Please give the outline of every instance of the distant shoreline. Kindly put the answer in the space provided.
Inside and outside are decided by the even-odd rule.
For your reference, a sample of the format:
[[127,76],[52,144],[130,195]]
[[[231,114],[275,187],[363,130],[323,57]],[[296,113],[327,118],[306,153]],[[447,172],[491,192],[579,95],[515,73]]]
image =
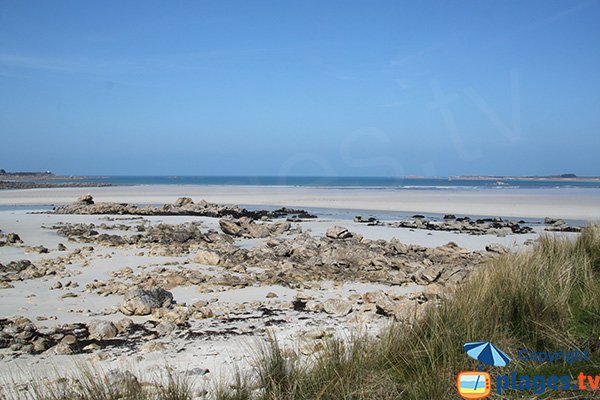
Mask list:
[[585,177],[581,177],[577,176],[573,177],[555,176],[450,176],[449,179],[464,180],[480,180],[484,181],[501,180],[510,180],[533,181],[568,181],[577,182],[600,181],[600,177],[595,176]]
[[93,182],[89,181],[93,177],[79,176],[58,176],[49,171],[43,172],[7,172],[1,169],[0,174],[0,190],[36,189],[37,188],[68,188],[91,187],[97,187],[114,186],[108,182]]
[[51,188],[74,188],[97,187],[101,187],[114,186],[109,183],[79,182],[72,182],[54,183],[31,181],[0,181],[0,190],[13,190],[28,189]]
[[465,189],[528,188],[583,187],[600,189],[600,177],[592,176],[586,177],[567,174],[552,176],[503,176],[469,175],[428,177],[422,176],[387,177],[347,176],[226,176],[208,175],[204,176],[182,175],[177,176],[169,175],[156,176],[148,175],[131,176],[125,175],[105,176],[60,176],[48,171],[44,172],[7,172],[0,169],[0,190],[16,190],[20,189],[85,187],[163,185],[238,186],[313,187],[356,188],[428,189]]

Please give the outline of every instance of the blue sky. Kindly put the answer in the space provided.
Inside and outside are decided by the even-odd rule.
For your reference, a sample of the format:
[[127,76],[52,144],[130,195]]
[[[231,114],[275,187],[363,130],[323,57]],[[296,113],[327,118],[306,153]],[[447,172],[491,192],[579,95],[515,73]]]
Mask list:
[[600,175],[600,1],[186,1],[37,1],[3,0],[0,4],[0,167],[9,170],[50,170],[63,174],[182,175],[308,175],[361,176],[500,174],[528,175],[573,172],[582,175]]

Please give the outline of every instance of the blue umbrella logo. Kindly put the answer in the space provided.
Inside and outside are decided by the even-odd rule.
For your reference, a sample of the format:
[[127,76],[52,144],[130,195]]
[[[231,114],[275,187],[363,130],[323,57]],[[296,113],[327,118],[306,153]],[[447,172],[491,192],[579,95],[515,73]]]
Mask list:
[[511,360],[504,352],[490,342],[470,342],[464,344],[464,351],[471,357],[486,365],[503,367],[508,365]]

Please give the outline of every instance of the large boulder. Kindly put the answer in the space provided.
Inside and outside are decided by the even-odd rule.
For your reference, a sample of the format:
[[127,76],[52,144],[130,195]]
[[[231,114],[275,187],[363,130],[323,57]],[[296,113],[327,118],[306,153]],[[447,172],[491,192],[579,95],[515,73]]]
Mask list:
[[144,289],[138,288],[133,288],[126,292],[120,307],[121,312],[126,315],[146,315],[151,314],[154,309],[170,306],[173,300],[173,294],[161,288]]

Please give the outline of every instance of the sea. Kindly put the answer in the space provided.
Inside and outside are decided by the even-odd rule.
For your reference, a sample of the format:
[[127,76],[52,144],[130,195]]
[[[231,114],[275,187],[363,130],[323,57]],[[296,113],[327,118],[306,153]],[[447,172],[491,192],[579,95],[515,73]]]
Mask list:
[[450,189],[493,189],[497,190],[508,189],[576,188],[600,188],[600,180],[538,178],[534,179],[502,178],[481,178],[475,179],[439,177],[432,178],[410,177],[356,177],[272,176],[89,176],[82,179],[82,181],[109,184],[117,186],[146,185],[229,185],[313,187],[358,188],[407,189],[441,190]]

